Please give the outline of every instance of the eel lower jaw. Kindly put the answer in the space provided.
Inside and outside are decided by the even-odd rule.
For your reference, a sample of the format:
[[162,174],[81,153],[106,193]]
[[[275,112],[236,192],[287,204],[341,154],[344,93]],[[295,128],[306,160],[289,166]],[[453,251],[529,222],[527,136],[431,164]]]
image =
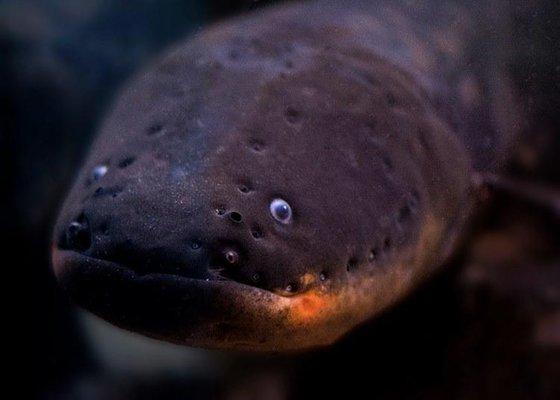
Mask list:
[[87,256],[71,250],[62,250],[53,245],[52,260],[55,273],[61,285],[78,305],[119,327],[162,340],[196,347],[275,352],[280,351],[292,351],[331,344],[346,331],[339,326],[332,326],[330,311],[331,296],[323,293],[308,292],[298,296],[284,297],[269,291],[229,280],[209,280],[188,278],[183,276],[157,273],[139,274],[120,264]]

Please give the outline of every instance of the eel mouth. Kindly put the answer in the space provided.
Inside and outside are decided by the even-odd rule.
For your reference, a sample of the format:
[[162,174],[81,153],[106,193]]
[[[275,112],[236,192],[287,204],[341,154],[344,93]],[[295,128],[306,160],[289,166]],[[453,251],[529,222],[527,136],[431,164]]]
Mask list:
[[61,285],[78,305],[119,327],[144,334],[154,338],[195,347],[218,348],[258,351],[289,351],[331,344],[346,331],[334,321],[336,314],[332,308],[335,298],[329,291],[312,291],[291,297],[284,297],[269,291],[231,280],[208,280],[161,273],[148,273],[140,274],[128,267],[118,263],[88,256],[72,250],[64,250],[53,245],[52,260],[55,273]]

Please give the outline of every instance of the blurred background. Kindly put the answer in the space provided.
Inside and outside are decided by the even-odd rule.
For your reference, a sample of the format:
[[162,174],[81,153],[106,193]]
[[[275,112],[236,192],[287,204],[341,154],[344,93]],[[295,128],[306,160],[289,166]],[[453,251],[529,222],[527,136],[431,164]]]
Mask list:
[[[10,333],[18,337],[6,342],[14,347],[20,391],[36,399],[117,399],[296,398],[340,395],[347,397],[447,399],[559,399],[560,393],[560,235],[558,219],[545,210],[506,195],[492,195],[492,204],[463,251],[439,276],[389,313],[361,328],[332,348],[305,354],[254,356],[192,349],[161,343],[119,330],[73,307],[58,289],[50,270],[49,253],[50,234],[56,213],[101,118],[118,88],[131,73],[167,46],[215,20],[263,6],[273,1],[138,0],[134,1],[82,0],[0,0],[0,147],[2,200],[0,243],[6,246],[4,268],[15,281],[4,280],[9,297]],[[557,39],[559,21],[557,1],[543,1],[521,25],[526,31],[525,42],[544,62],[530,67],[536,81],[549,84],[531,86],[531,91],[545,93],[540,135],[528,135],[511,173],[553,190],[560,188],[558,153],[560,149],[560,52]]]

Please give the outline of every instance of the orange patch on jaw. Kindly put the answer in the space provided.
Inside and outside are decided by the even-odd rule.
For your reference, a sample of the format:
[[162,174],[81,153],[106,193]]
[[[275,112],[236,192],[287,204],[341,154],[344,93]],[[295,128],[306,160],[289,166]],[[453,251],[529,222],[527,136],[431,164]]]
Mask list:
[[332,297],[315,290],[293,298],[290,310],[290,317],[293,322],[302,323],[308,323],[316,321],[322,315],[324,315],[327,310],[332,307],[333,301]]

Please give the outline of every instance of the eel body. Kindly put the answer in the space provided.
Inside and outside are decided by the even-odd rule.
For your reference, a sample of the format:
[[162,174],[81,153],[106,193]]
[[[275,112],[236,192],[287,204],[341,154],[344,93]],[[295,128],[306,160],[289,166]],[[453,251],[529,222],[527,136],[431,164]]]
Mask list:
[[121,93],[106,118],[57,220],[53,241],[53,264],[57,278],[78,304],[121,327],[161,339],[192,346],[281,351],[328,345],[398,301],[437,270],[454,251],[477,208],[473,178],[476,172],[499,173],[510,158],[524,118],[515,82],[508,70],[513,44],[499,8],[471,7],[469,2],[320,1],[291,3],[227,20],[205,29],[179,45],[134,78]]

